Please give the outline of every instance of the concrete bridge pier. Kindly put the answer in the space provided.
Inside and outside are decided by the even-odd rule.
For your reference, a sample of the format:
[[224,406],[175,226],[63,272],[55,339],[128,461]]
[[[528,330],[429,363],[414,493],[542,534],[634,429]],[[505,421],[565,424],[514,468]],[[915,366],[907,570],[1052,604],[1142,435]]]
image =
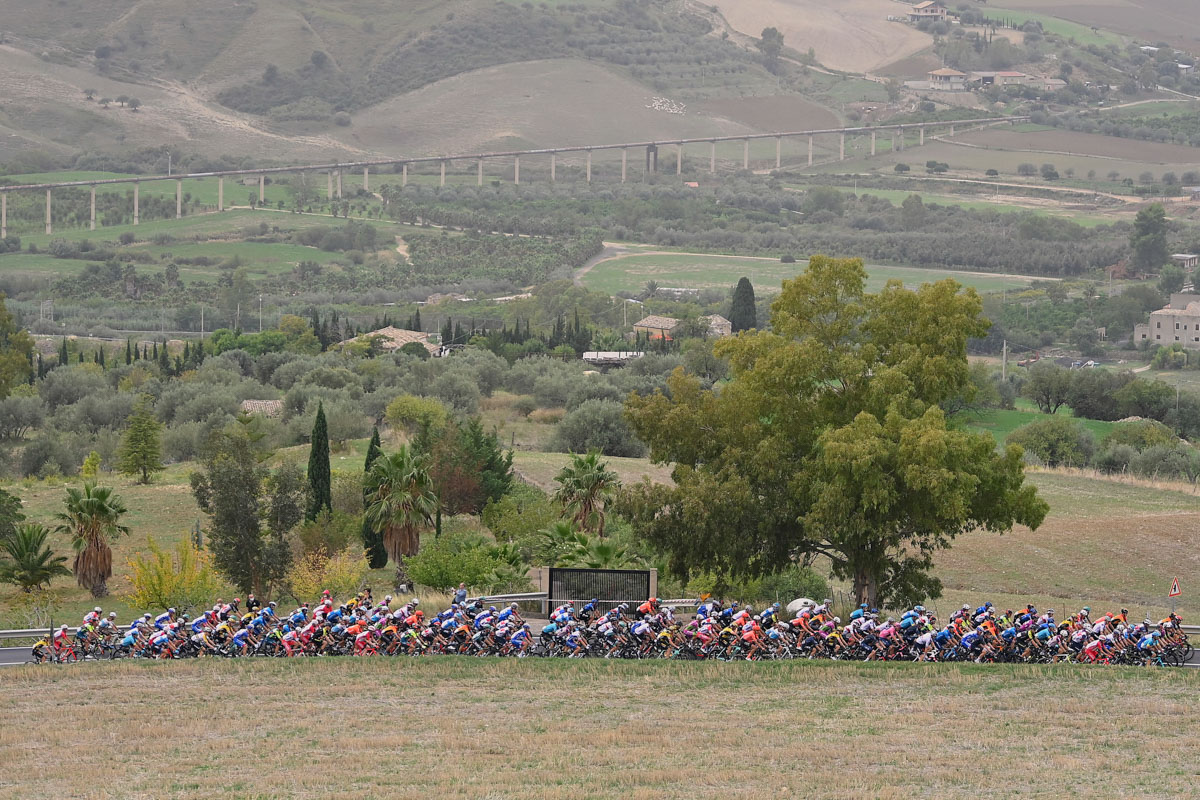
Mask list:
[[224,192],[224,177],[218,177],[218,211],[224,211],[224,206],[223,200]]
[[782,137],[776,137],[775,169],[777,170],[781,168],[781,145]]
[[715,174],[716,168],[716,144],[715,141],[710,142],[710,174]]
[[176,180],[176,219],[180,219],[182,215],[182,180]]
[[898,151],[901,152],[904,150],[905,142],[905,132],[902,126],[898,132]]
[[677,147],[676,174],[681,176],[682,172],[682,164],[683,146],[682,142],[677,143]]
[[45,217],[45,233],[49,235],[52,233],[52,215],[51,206],[52,202],[51,195],[52,193],[50,189],[46,189]]
[[954,137],[955,135],[955,126],[950,124],[949,129],[949,137]]
[[519,174],[520,164],[520,159],[519,155],[515,156],[514,163],[514,184],[519,184],[520,182]]
[[839,155],[839,160],[845,161],[845,134],[844,132],[840,134]]
[[589,184],[592,180],[592,151],[588,150],[586,154],[586,180]]
[[814,141],[814,137],[810,134],[808,138],[807,158],[807,162],[808,166],[813,166]]
[[871,156],[876,156],[877,132],[873,129],[871,132],[871,148],[870,152]]
[[743,169],[748,171],[749,167],[749,139],[745,139],[743,142]]
[[477,160],[477,186],[483,186],[483,159],[481,158]]
[[627,166],[628,148],[622,148],[621,175],[621,182],[624,183],[627,181]]
[[331,171],[327,172],[327,198],[330,202],[334,199],[333,176],[332,169]]
[[924,145],[925,139],[925,127],[921,126],[919,129],[919,145]]
[[342,173],[340,169],[336,173],[336,181],[337,199],[343,199],[343,194]]
[[402,164],[402,187],[406,186],[408,181],[408,166],[407,162]]
[[369,191],[369,168],[364,166],[363,171],[363,188],[364,192]]
[[90,188],[90,193],[89,230],[94,231],[96,226],[96,188],[94,184]]
[[646,147],[646,159],[645,174],[650,175],[656,172],[657,164],[657,145],[651,144]]
[[133,205],[133,224],[136,225],[140,224],[140,184],[136,181],[134,182]]
[[[440,163],[439,186],[444,188],[446,181],[446,161],[442,160]],[[339,187],[339,198],[340,196],[340,185]]]
[[[258,203],[261,207],[265,202],[265,175],[261,174],[259,175],[258,190]],[[365,180],[365,169],[364,171],[364,182]]]
[[7,237],[7,192],[3,193],[0,193],[0,238],[3,238]]
[[556,153],[552,152],[550,155],[550,174],[552,183],[556,181]]

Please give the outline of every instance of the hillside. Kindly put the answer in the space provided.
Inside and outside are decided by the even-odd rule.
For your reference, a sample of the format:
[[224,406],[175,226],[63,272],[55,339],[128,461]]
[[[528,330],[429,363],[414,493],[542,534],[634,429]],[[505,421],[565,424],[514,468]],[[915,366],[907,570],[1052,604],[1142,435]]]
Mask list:
[[[805,111],[782,116],[792,123],[834,124],[839,116],[802,99],[803,83],[765,70],[759,53],[747,42],[718,36],[712,22],[669,2],[517,3],[464,0],[449,8],[433,2],[389,3],[378,0],[217,0],[213,3],[60,0],[54,3],[13,0],[0,49],[0,162],[31,151],[61,158],[83,150],[112,150],[169,144],[210,156],[229,154],[261,159],[288,160],[437,153],[495,145],[541,146],[588,141],[724,134],[775,129],[780,115],[737,106],[747,97],[795,98]],[[654,96],[687,106],[683,114],[648,109]],[[97,100],[137,96],[142,106],[135,112],[116,103],[104,108]]]

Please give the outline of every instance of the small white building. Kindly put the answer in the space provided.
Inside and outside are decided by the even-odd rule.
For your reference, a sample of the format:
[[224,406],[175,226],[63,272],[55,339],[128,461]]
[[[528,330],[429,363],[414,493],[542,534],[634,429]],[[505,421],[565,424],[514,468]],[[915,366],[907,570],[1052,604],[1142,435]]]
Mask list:
[[964,91],[966,87],[966,74],[948,67],[944,67],[928,73],[928,80],[929,88],[936,91]]

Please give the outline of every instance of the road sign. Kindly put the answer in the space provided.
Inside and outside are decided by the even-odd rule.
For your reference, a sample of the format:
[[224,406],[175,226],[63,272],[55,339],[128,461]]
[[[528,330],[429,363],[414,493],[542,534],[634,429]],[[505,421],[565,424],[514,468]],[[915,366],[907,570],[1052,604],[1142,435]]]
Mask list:
[[1181,592],[1178,579],[1176,576],[1173,580],[1170,592],[1168,597],[1176,597],[1181,595]]

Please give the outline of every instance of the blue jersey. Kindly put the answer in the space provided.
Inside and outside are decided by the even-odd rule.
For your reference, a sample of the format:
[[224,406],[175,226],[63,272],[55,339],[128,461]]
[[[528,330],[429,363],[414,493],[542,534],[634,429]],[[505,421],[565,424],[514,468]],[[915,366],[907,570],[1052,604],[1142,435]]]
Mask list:
[[553,634],[557,632],[559,627],[557,623],[551,620],[542,630],[542,635],[549,635]]
[[171,616],[169,612],[165,612],[154,618],[154,625],[155,629],[162,630],[171,620]]
[[497,620],[502,622],[508,619],[513,616],[516,612],[516,610],[511,608],[512,607],[507,607],[498,613]]

